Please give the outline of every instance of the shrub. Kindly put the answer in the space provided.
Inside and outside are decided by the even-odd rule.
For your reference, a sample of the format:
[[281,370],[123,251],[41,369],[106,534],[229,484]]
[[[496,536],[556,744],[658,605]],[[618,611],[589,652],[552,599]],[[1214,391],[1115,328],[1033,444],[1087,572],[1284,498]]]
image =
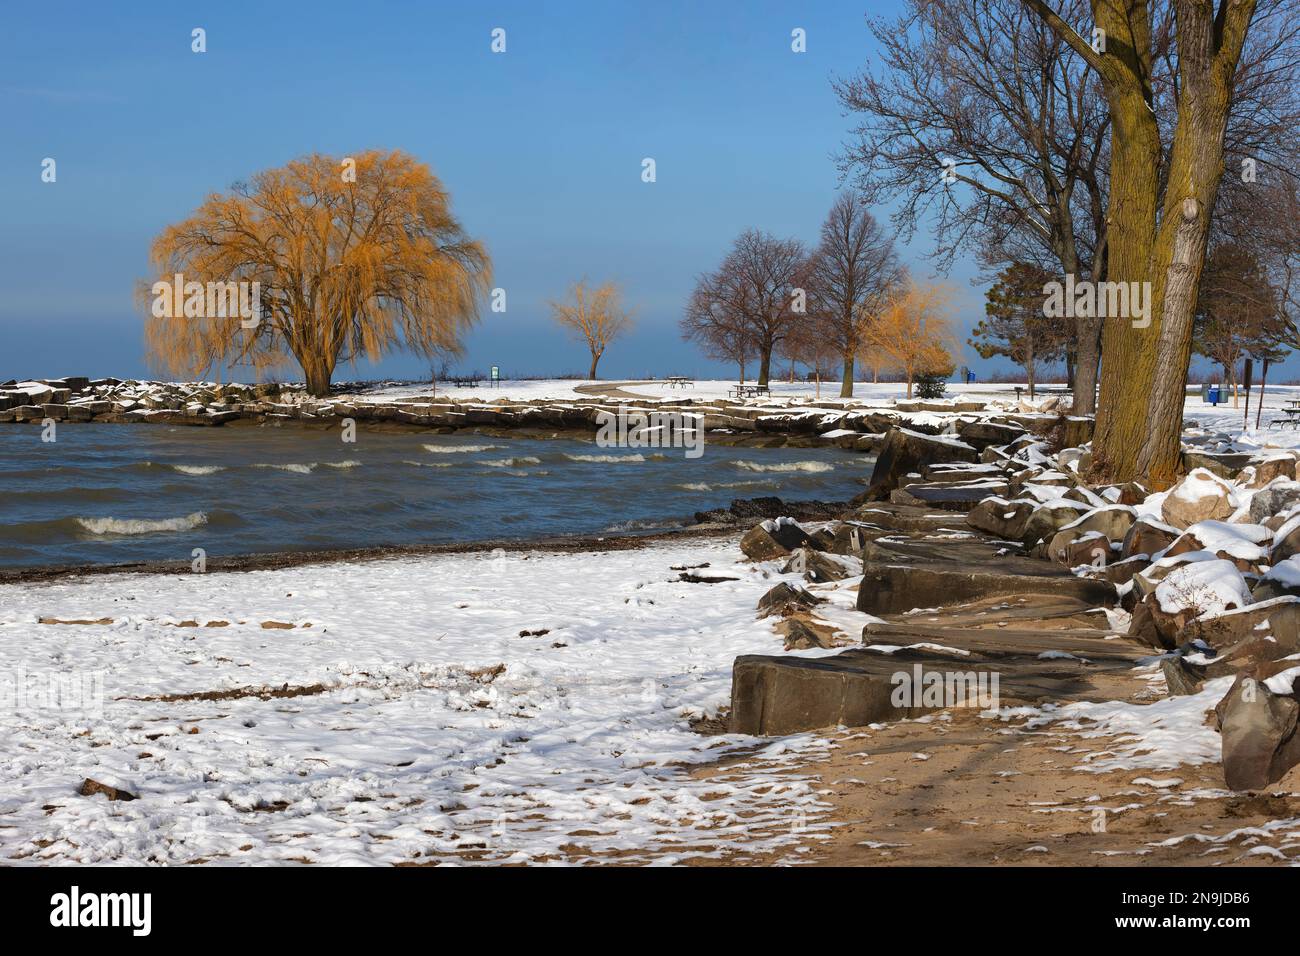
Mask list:
[[915,383],[915,395],[920,398],[943,398],[946,388],[946,377],[931,373],[919,375]]

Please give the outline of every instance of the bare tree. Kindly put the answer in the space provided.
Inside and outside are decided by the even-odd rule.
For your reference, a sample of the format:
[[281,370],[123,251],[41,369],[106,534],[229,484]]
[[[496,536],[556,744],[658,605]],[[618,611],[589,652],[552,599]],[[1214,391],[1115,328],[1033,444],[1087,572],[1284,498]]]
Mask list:
[[[868,202],[897,201],[894,223],[908,237],[924,222],[932,223],[940,265],[946,268],[962,248],[974,249],[989,272],[1017,260],[1084,279],[1102,280],[1106,266],[1106,135],[1110,122],[1097,78],[1090,74],[1082,57],[1016,0],[910,0],[898,20],[874,19],[870,26],[882,50],[878,69],[834,84],[843,105],[859,117],[855,141],[846,146],[841,158],[843,171],[855,174]],[[1093,410],[1099,355],[1100,320],[1086,316],[1076,321],[1075,409],[1088,414]],[[1088,0],[1067,0],[1064,8],[1082,18]]]
[[448,356],[449,353],[444,352],[430,357],[438,360],[430,364],[431,394],[436,395],[438,382],[447,380],[451,374],[451,363]]
[[[910,0],[900,19],[871,23],[883,50],[878,71],[836,84],[843,104],[861,117],[857,142],[845,149],[844,168],[857,173],[871,200],[899,199],[896,222],[912,229],[925,218],[934,224],[940,259],[949,261],[962,248],[974,248],[987,267],[1021,260],[1097,283],[1121,277],[1114,274],[1111,186],[1136,180],[1111,174],[1113,116],[1138,116],[1149,142],[1129,172],[1140,171],[1160,198],[1172,174],[1188,77],[1193,77],[1196,103],[1206,104],[1205,63],[1189,71],[1177,37],[1204,37],[1217,53],[1227,47],[1234,57],[1218,57],[1214,69],[1227,68],[1226,122],[1216,136],[1214,120],[1205,126],[1182,125],[1185,144],[1222,145],[1226,192],[1246,192],[1260,206],[1262,184],[1299,175],[1292,160],[1300,127],[1300,18],[1296,0],[1216,0]],[[1092,411],[1101,318],[1081,316],[1077,320],[1076,411]],[[1114,113],[1110,78],[1127,71],[1134,102],[1129,113]],[[1134,382],[1126,359],[1109,389],[1153,394]],[[1170,459],[1173,384],[1169,385],[1162,462]],[[1116,441],[1136,453],[1145,440],[1131,433]],[[1229,27],[1249,23],[1244,48]],[[1257,187],[1243,171],[1246,164],[1259,173]],[[1110,427],[1104,410],[1100,428],[1105,443]],[[1158,337],[1159,314],[1147,337]]]
[[570,302],[551,302],[552,318],[588,346],[591,358],[589,378],[596,379],[598,362],[614,339],[632,326],[632,314],[621,306],[621,294],[617,285],[611,281],[592,288],[584,278],[573,284],[569,293]]
[[792,323],[802,316],[806,297],[798,294],[801,272],[807,257],[804,245],[798,239],[780,239],[752,228],[741,234],[717,270],[700,277],[682,325],[683,335],[707,345],[715,358],[722,354],[735,360],[734,349],[741,349],[743,355],[756,354],[759,361],[759,385],[768,385],[772,356],[788,333]]
[[[1092,0],[1091,15],[1081,19],[1071,3],[1020,0],[1081,57],[1101,81],[1112,125],[1107,214],[1107,280],[1149,290],[1147,310],[1140,323],[1113,320],[1104,328],[1101,397],[1093,446],[1096,476],[1110,481],[1142,477],[1158,488],[1174,481],[1179,464],[1186,374],[1190,360],[1197,293],[1230,144],[1254,127],[1265,137],[1273,124],[1259,125],[1242,104],[1283,102],[1288,94],[1266,73],[1293,71],[1298,63],[1287,16],[1295,14],[1293,0]],[[1085,22],[1105,44],[1087,41],[1078,31]]]
[[803,365],[813,376],[816,386],[816,397],[820,399],[822,379],[829,377],[828,373],[836,363],[842,362],[843,357],[839,346],[825,334],[825,324],[817,321],[795,323],[782,345],[782,353],[793,362]]
[[1259,259],[1248,249],[1226,242],[1213,250],[1201,275],[1194,329],[1193,347],[1196,352],[1221,365],[1224,370],[1226,383],[1232,385],[1234,408],[1238,402],[1237,365],[1244,356],[1267,357],[1276,362],[1284,353],[1281,344],[1288,339],[1288,329],[1279,305],[1279,297]]
[[1259,181],[1250,188],[1224,189],[1214,219],[1215,228],[1214,245],[1230,244],[1249,251],[1259,264],[1275,292],[1279,317],[1287,326],[1290,346],[1300,348],[1300,186],[1292,177],[1270,173],[1266,181]]
[[687,305],[686,311],[680,323],[683,339],[696,343],[707,358],[719,361],[735,362],[738,366],[739,382],[745,384],[747,366],[757,352],[753,330],[743,317],[733,295],[734,291],[729,284],[722,282],[718,273],[709,273],[699,277]]
[[809,293],[813,303],[808,327],[815,330],[814,336],[838,352],[842,360],[841,397],[852,397],[856,357],[864,334],[864,325],[881,310],[886,300],[906,275],[895,250],[892,237],[872,215],[863,195],[855,190],[847,190],[838,196],[821,228],[820,240],[807,269]]

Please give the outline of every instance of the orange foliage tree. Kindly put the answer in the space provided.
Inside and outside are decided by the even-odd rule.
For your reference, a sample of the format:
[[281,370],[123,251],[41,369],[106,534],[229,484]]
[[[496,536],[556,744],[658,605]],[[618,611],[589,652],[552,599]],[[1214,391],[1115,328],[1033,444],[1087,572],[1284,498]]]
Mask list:
[[925,284],[913,282],[895,297],[866,324],[864,345],[876,354],[867,362],[877,361],[900,369],[906,378],[908,398],[912,397],[914,380],[919,376],[929,374],[950,375],[955,367],[951,350],[955,345],[951,329],[950,313],[951,291],[943,284]]
[[[490,261],[483,245],[469,238],[451,212],[448,193],[427,165],[400,151],[369,151],[343,158],[314,154],[257,174],[223,194],[211,194],[188,219],[166,228],[151,245],[151,266],[158,281],[142,287],[140,296],[147,300],[146,338],[151,364],[169,372],[194,376],[238,364],[264,369],[296,359],[312,395],[327,395],[336,365],[364,356],[374,361],[390,351],[405,350],[427,357],[460,353],[464,333],[474,323],[491,281]],[[255,287],[256,315],[250,319],[221,306],[220,287]],[[213,311],[212,286],[218,286],[218,307]],[[184,298],[167,293],[172,283]]]
[[554,320],[587,345],[591,359],[589,379],[596,379],[598,362],[612,341],[632,326],[632,313],[622,307],[619,286],[611,281],[592,287],[583,279],[572,285],[567,302],[551,302],[551,309]]

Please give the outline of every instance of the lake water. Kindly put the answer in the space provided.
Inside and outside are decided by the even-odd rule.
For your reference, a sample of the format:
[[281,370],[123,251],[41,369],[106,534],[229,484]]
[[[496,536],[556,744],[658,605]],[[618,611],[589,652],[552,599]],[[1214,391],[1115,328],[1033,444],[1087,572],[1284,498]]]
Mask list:
[[743,449],[707,444],[701,457],[688,460],[681,449],[604,448],[579,440],[500,439],[468,434],[357,432],[355,444],[342,443],[338,433],[291,428],[202,428],[91,423],[60,426],[56,442],[44,443],[38,426],[0,426],[0,567],[154,560],[189,560],[193,548],[203,548],[210,557],[265,552],[533,538],[559,534],[646,531],[689,523],[694,511],[726,506],[733,499],[775,494],[790,499],[845,500],[862,491],[875,459],[833,448]]

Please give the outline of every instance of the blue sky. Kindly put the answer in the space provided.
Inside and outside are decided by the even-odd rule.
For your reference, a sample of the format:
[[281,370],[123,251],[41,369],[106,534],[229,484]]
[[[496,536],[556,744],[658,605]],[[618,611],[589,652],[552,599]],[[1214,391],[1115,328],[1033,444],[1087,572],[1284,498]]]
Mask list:
[[[830,87],[831,77],[856,71],[873,51],[864,15],[892,12],[893,0],[834,0],[830,2],[460,2],[17,4],[8,7],[0,40],[0,331],[0,376],[146,375],[141,317],[133,300],[134,284],[147,274],[147,246],[161,227],[188,214],[208,194],[252,173],[313,151],[344,155],[369,147],[401,148],[428,162],[446,184],[465,229],[486,243],[510,307],[505,315],[487,312],[469,341],[465,369],[499,365],[507,375],[586,372],[586,351],[551,323],[546,305],[578,277],[618,279],[639,316],[634,333],[612,347],[601,364],[602,377],[733,374],[702,359],[678,334],[677,323],[696,274],[715,265],[737,233],[751,226],[812,241],[840,183],[833,156],[851,128]],[[422,375],[426,363],[399,355],[375,367],[342,368],[336,378]],[[982,312],[982,293],[960,269],[953,272],[963,325]],[[906,254],[917,272],[928,273],[928,239],[921,235]],[[39,165],[46,156],[57,159],[58,181],[42,184]],[[492,54],[489,33],[498,26],[507,30],[507,53]],[[191,29],[207,30],[207,53],[191,53]],[[657,183],[641,182],[642,158],[656,159]],[[790,51],[793,28],[807,30],[807,53]]]

